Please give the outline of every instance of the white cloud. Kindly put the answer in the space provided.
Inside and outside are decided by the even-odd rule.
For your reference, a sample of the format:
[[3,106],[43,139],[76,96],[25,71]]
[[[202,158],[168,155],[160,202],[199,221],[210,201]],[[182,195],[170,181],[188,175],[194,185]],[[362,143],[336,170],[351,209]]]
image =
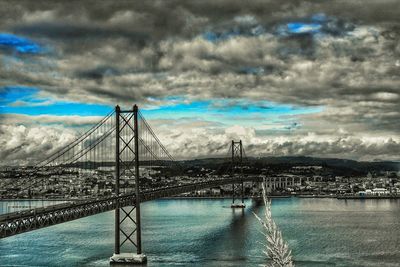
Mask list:
[[75,131],[69,129],[44,126],[25,126],[21,125],[17,126],[11,125],[0,125],[0,145],[2,148],[0,153],[1,163],[3,165],[19,165],[36,163],[42,159],[73,141],[77,137]]

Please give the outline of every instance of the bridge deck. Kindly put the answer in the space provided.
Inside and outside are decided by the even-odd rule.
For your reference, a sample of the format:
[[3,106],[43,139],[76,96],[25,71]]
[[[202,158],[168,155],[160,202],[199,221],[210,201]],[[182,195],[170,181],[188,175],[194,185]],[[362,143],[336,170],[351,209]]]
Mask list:
[[[127,206],[131,206],[135,204],[135,193],[128,194],[107,198],[78,202],[70,202],[18,212],[10,214],[5,214],[0,216],[0,238],[3,238],[26,232],[74,220],[108,211]],[[141,202],[154,200],[160,198],[203,189],[222,185],[235,183],[243,181],[252,181],[261,182],[263,178],[259,177],[245,177],[243,178],[227,178],[177,186],[158,189],[142,192],[140,198]]]

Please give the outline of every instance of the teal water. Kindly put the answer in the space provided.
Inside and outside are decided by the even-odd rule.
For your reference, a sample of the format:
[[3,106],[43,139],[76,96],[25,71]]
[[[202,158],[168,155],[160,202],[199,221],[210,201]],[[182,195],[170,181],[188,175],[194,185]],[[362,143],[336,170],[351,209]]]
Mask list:
[[[281,229],[292,250],[296,266],[400,266],[400,200],[350,200],[324,199],[274,199],[272,210],[274,218]],[[144,203],[142,209],[143,233],[143,249],[149,260],[148,266],[258,266],[266,262],[262,250],[263,236],[258,232],[262,229],[252,212],[262,215],[264,207],[255,205],[248,199],[245,211],[230,209],[230,200],[161,200]],[[113,211],[0,240],[0,266],[108,266],[108,258],[112,255],[114,222]]]

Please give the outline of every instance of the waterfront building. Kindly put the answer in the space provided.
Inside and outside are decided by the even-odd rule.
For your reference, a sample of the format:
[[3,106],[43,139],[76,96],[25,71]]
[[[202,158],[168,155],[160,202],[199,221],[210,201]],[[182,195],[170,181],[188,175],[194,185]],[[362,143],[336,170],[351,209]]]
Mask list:
[[389,193],[389,191],[385,188],[376,188],[372,189],[372,195],[379,196],[388,195]]

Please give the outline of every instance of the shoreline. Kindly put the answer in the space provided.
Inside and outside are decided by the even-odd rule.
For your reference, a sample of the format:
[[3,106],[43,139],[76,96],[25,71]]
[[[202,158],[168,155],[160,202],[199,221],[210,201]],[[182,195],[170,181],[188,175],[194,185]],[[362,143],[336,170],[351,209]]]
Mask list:
[[42,198],[34,199],[26,199],[22,198],[24,199],[13,198],[9,199],[9,198],[7,199],[0,199],[0,203],[2,201],[78,201],[75,199],[63,199],[65,198],[61,199],[40,199]]
[[335,195],[303,195],[299,194],[301,195],[293,195],[294,197],[301,198],[337,198],[337,196]]
[[396,195],[398,196],[338,196],[337,199],[400,199],[400,195]]
[[[170,197],[164,197],[159,199],[232,199],[232,196],[207,196],[203,197],[197,196],[181,196],[183,197],[177,196],[174,196]],[[268,196],[268,198],[289,198],[293,196],[289,195],[284,195],[280,196],[276,195],[278,196]],[[245,196],[244,199],[261,199],[261,197],[253,197]],[[240,195],[239,197],[235,197],[235,199],[241,199]]]
[[[400,195],[393,196],[345,196],[315,195],[275,195],[271,196],[268,196],[268,198],[278,199],[281,198],[290,198],[294,197],[299,198],[311,198],[316,199],[321,198],[344,199],[385,199],[400,199]],[[227,199],[232,199],[232,196],[203,196],[205,197],[199,196],[172,196],[170,197],[163,197],[158,199],[170,200],[183,199],[183,200],[194,199],[198,200],[199,199],[205,199],[209,200],[214,199],[214,200]],[[64,198],[58,199],[44,199],[40,198],[36,199],[26,199],[8,198],[6,199],[0,199],[0,202],[5,201],[63,201],[67,202],[72,201],[83,201],[87,199],[68,199]],[[261,197],[245,196],[244,199],[252,199],[254,200],[261,199]],[[235,199],[242,199],[238,195]]]

